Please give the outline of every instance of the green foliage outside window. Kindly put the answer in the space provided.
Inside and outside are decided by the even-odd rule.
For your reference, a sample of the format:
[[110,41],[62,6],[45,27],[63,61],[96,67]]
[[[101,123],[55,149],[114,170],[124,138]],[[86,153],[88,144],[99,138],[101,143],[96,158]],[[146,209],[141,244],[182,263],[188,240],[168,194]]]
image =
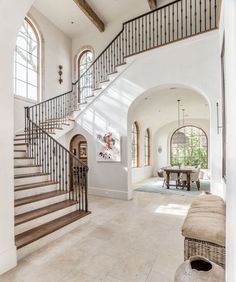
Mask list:
[[[171,165],[174,166],[180,165],[187,166],[199,166],[202,168],[207,168],[208,164],[208,158],[207,151],[208,153],[207,144],[207,137],[205,133],[202,129],[192,126],[186,126],[176,130],[171,139]],[[185,135],[184,142],[181,143],[181,139],[176,138],[179,134],[183,136]]]

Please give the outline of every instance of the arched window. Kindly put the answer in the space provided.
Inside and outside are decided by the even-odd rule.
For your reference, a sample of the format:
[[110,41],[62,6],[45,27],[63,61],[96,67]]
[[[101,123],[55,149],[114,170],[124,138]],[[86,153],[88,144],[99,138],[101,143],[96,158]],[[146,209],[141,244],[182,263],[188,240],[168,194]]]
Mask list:
[[89,70],[90,65],[92,64],[93,58],[93,53],[89,50],[84,50],[79,57],[78,62],[78,69],[79,89],[79,95],[78,99],[80,103],[83,102],[85,102],[85,98],[91,96],[92,96],[92,66]]
[[150,161],[151,146],[150,141],[150,131],[148,127],[145,132],[144,148],[144,152],[145,166],[149,166],[151,162]]
[[17,36],[17,39],[14,56],[14,94],[18,96],[24,97],[32,100],[39,101],[40,99],[39,87],[40,75],[40,39],[39,34],[29,18],[25,18],[23,23]]
[[208,142],[206,133],[200,128],[193,126],[185,126],[176,130],[173,134],[171,138],[171,142],[170,146],[171,150],[171,165],[199,166],[202,168],[208,168]]
[[139,130],[138,123],[136,122],[134,122],[132,126],[132,134],[131,138],[132,150],[132,167],[138,167],[139,165]]

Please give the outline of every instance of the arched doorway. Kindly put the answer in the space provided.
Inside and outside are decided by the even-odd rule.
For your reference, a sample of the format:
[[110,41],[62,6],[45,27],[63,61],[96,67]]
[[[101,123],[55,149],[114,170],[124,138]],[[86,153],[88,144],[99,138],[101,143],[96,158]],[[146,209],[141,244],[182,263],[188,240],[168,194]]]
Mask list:
[[[177,85],[151,89],[147,91],[134,102],[129,111],[128,126],[130,134],[129,137],[129,147],[131,152],[129,160],[131,188],[154,191],[154,186],[162,192],[163,181],[158,174],[164,167],[181,165],[195,168],[200,167],[200,175],[203,185],[200,187],[206,191],[211,190],[211,163],[207,160],[210,160],[210,113],[208,100],[201,93],[194,89],[188,87]],[[139,124],[139,145],[137,150],[132,150],[134,142],[134,133],[133,126],[134,122]],[[178,136],[182,133],[186,138],[186,143],[179,144]],[[134,156],[140,155],[138,167],[133,165]],[[178,99],[180,102],[181,116],[178,112]],[[192,190],[197,189],[195,184]],[[139,184],[143,181],[143,186]]]
[[70,151],[80,160],[84,163],[87,164],[88,156],[87,145],[87,141],[86,139],[83,135],[79,134],[78,134],[73,137],[72,138],[70,142]]

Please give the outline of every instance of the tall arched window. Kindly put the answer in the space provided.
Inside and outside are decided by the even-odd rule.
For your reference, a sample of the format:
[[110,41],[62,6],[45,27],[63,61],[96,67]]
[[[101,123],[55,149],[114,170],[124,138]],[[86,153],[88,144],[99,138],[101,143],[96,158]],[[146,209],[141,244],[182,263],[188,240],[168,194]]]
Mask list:
[[138,167],[139,165],[139,129],[137,121],[132,124],[132,134],[131,138],[132,150],[132,167]]
[[92,66],[89,70],[90,65],[92,64],[93,58],[93,53],[89,50],[84,50],[79,57],[78,62],[78,69],[79,89],[79,96],[78,98],[79,102],[85,102],[85,98],[91,96],[92,96]]
[[144,152],[145,166],[149,166],[151,162],[150,161],[151,146],[150,141],[150,131],[148,127],[145,132]]
[[40,39],[39,34],[31,21],[27,18],[25,18],[23,23],[17,36],[17,39],[14,56],[14,94],[19,96],[33,100],[38,101],[40,100],[39,86],[40,76]]
[[208,168],[208,142],[206,133],[200,128],[193,126],[185,126],[176,130],[173,134],[171,138],[171,142],[170,146],[171,150],[171,165],[199,166],[202,168]]

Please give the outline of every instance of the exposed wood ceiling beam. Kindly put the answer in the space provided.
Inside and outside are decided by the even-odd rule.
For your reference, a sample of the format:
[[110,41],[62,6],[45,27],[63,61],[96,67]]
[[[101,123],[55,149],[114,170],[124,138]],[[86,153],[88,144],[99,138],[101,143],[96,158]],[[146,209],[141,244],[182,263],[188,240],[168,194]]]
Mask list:
[[86,1],[87,0],[73,0],[77,5],[83,12],[92,22],[98,29],[101,33],[102,32],[105,30],[105,26],[103,22],[102,21],[93,10]]
[[151,10],[153,10],[157,8],[157,0],[148,0],[148,4],[149,4]]

